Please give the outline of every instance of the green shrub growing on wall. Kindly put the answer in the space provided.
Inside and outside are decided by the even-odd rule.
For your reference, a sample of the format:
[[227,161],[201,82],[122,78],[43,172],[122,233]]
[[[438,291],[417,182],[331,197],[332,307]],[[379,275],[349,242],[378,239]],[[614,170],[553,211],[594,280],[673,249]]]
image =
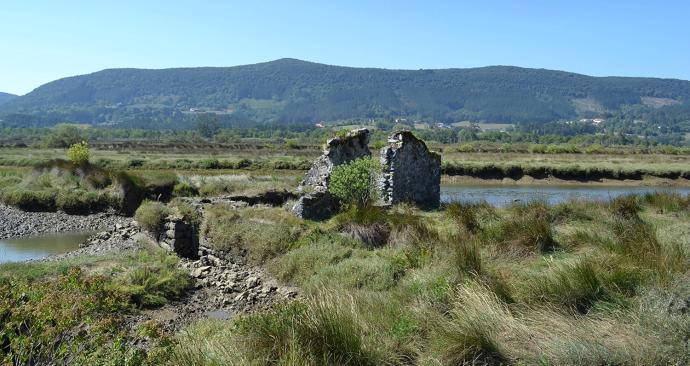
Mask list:
[[334,168],[331,174],[329,185],[329,192],[338,198],[347,205],[355,205],[361,207],[377,199],[376,180],[381,171],[381,166],[379,162],[369,157],[354,160],[348,163],[340,165]]

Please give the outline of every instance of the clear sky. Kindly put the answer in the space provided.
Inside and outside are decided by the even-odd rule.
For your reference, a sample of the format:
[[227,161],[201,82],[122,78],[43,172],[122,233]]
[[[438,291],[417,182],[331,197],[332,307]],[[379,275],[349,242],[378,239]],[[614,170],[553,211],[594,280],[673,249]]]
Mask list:
[[375,0],[269,1],[102,0],[5,0],[0,6],[0,91],[24,94],[44,83],[63,77],[119,67],[155,68],[199,66],[229,66],[267,61],[287,57],[338,65],[412,69],[506,65],[564,70],[593,75],[650,76],[690,79],[690,0],[625,1],[560,0],[394,1]]

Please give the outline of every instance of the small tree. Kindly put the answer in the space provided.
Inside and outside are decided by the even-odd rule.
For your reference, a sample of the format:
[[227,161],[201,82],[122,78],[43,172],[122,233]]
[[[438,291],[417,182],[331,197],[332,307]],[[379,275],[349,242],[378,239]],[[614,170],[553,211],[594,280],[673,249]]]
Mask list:
[[354,205],[362,207],[370,203],[378,198],[377,185],[376,181],[381,171],[381,164],[369,157],[354,160],[348,163],[340,165],[334,168],[330,177],[329,188],[329,192],[338,198],[347,205]]
[[213,139],[220,129],[220,126],[216,117],[210,115],[204,114],[197,117],[196,126],[198,132],[204,137],[208,139]]
[[84,141],[74,144],[70,146],[67,152],[67,156],[70,161],[76,165],[80,165],[84,164],[88,162],[90,157],[90,153],[88,143]]

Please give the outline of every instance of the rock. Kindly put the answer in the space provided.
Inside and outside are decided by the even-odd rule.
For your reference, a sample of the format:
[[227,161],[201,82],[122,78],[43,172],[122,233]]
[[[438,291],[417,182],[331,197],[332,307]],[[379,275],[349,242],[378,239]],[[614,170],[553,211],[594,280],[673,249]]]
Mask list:
[[322,155],[315,160],[305,177],[298,187],[298,192],[306,192],[292,208],[293,213],[299,217],[314,220],[323,220],[329,218],[339,210],[339,201],[328,192],[328,184],[332,170],[337,166],[359,158],[372,156],[368,147],[369,139],[369,131],[365,129],[358,129],[350,132],[344,137],[336,137],[328,141]]
[[201,278],[207,274],[211,269],[213,267],[209,266],[202,266],[200,267],[195,269],[189,274],[193,277],[197,278]]
[[253,277],[249,277],[246,282],[247,282],[247,287],[249,288],[253,288],[259,285],[260,283],[260,279],[257,277],[251,276]]
[[322,155],[318,158],[315,161],[298,188],[300,192],[306,189],[311,189],[317,191],[325,191],[327,187],[331,172],[334,167],[362,157],[371,156],[371,153],[368,147],[369,139],[369,133],[368,129],[357,129],[349,132],[345,137],[338,137],[328,140]]
[[296,202],[292,209],[292,212],[299,217],[310,220],[325,220],[336,214],[340,208],[340,204],[337,198],[326,191],[319,192],[315,192],[304,195]]

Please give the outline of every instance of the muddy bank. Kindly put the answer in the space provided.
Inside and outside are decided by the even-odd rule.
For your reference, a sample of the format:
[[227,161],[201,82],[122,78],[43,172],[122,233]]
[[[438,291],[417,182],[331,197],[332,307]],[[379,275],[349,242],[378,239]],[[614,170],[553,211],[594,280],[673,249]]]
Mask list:
[[85,232],[94,232],[105,229],[112,228],[117,224],[123,224],[132,220],[117,215],[113,213],[100,213],[89,215],[72,215],[61,212],[26,212],[13,207],[0,204],[0,239],[14,238],[28,236],[38,236],[47,234]]
[[555,185],[564,186],[623,186],[638,187],[642,186],[659,187],[686,187],[690,186],[690,180],[682,178],[672,179],[647,176],[637,179],[606,179],[606,178],[594,180],[570,180],[553,177],[548,177],[539,179],[526,175],[518,179],[514,179],[509,177],[489,178],[484,178],[465,175],[443,175],[441,181],[443,185],[494,185],[498,186],[515,185],[530,186],[528,185],[541,186]]
[[642,169],[583,168],[574,166],[553,167],[549,166],[517,166],[513,165],[503,166],[490,164],[481,166],[471,165],[458,165],[446,163],[442,167],[442,174],[449,176],[463,176],[486,180],[501,180],[505,179],[518,180],[524,179],[543,180],[556,179],[562,181],[581,183],[594,182],[600,182],[609,180],[622,181],[641,181],[651,178],[690,182],[690,170],[671,170],[661,171]]

